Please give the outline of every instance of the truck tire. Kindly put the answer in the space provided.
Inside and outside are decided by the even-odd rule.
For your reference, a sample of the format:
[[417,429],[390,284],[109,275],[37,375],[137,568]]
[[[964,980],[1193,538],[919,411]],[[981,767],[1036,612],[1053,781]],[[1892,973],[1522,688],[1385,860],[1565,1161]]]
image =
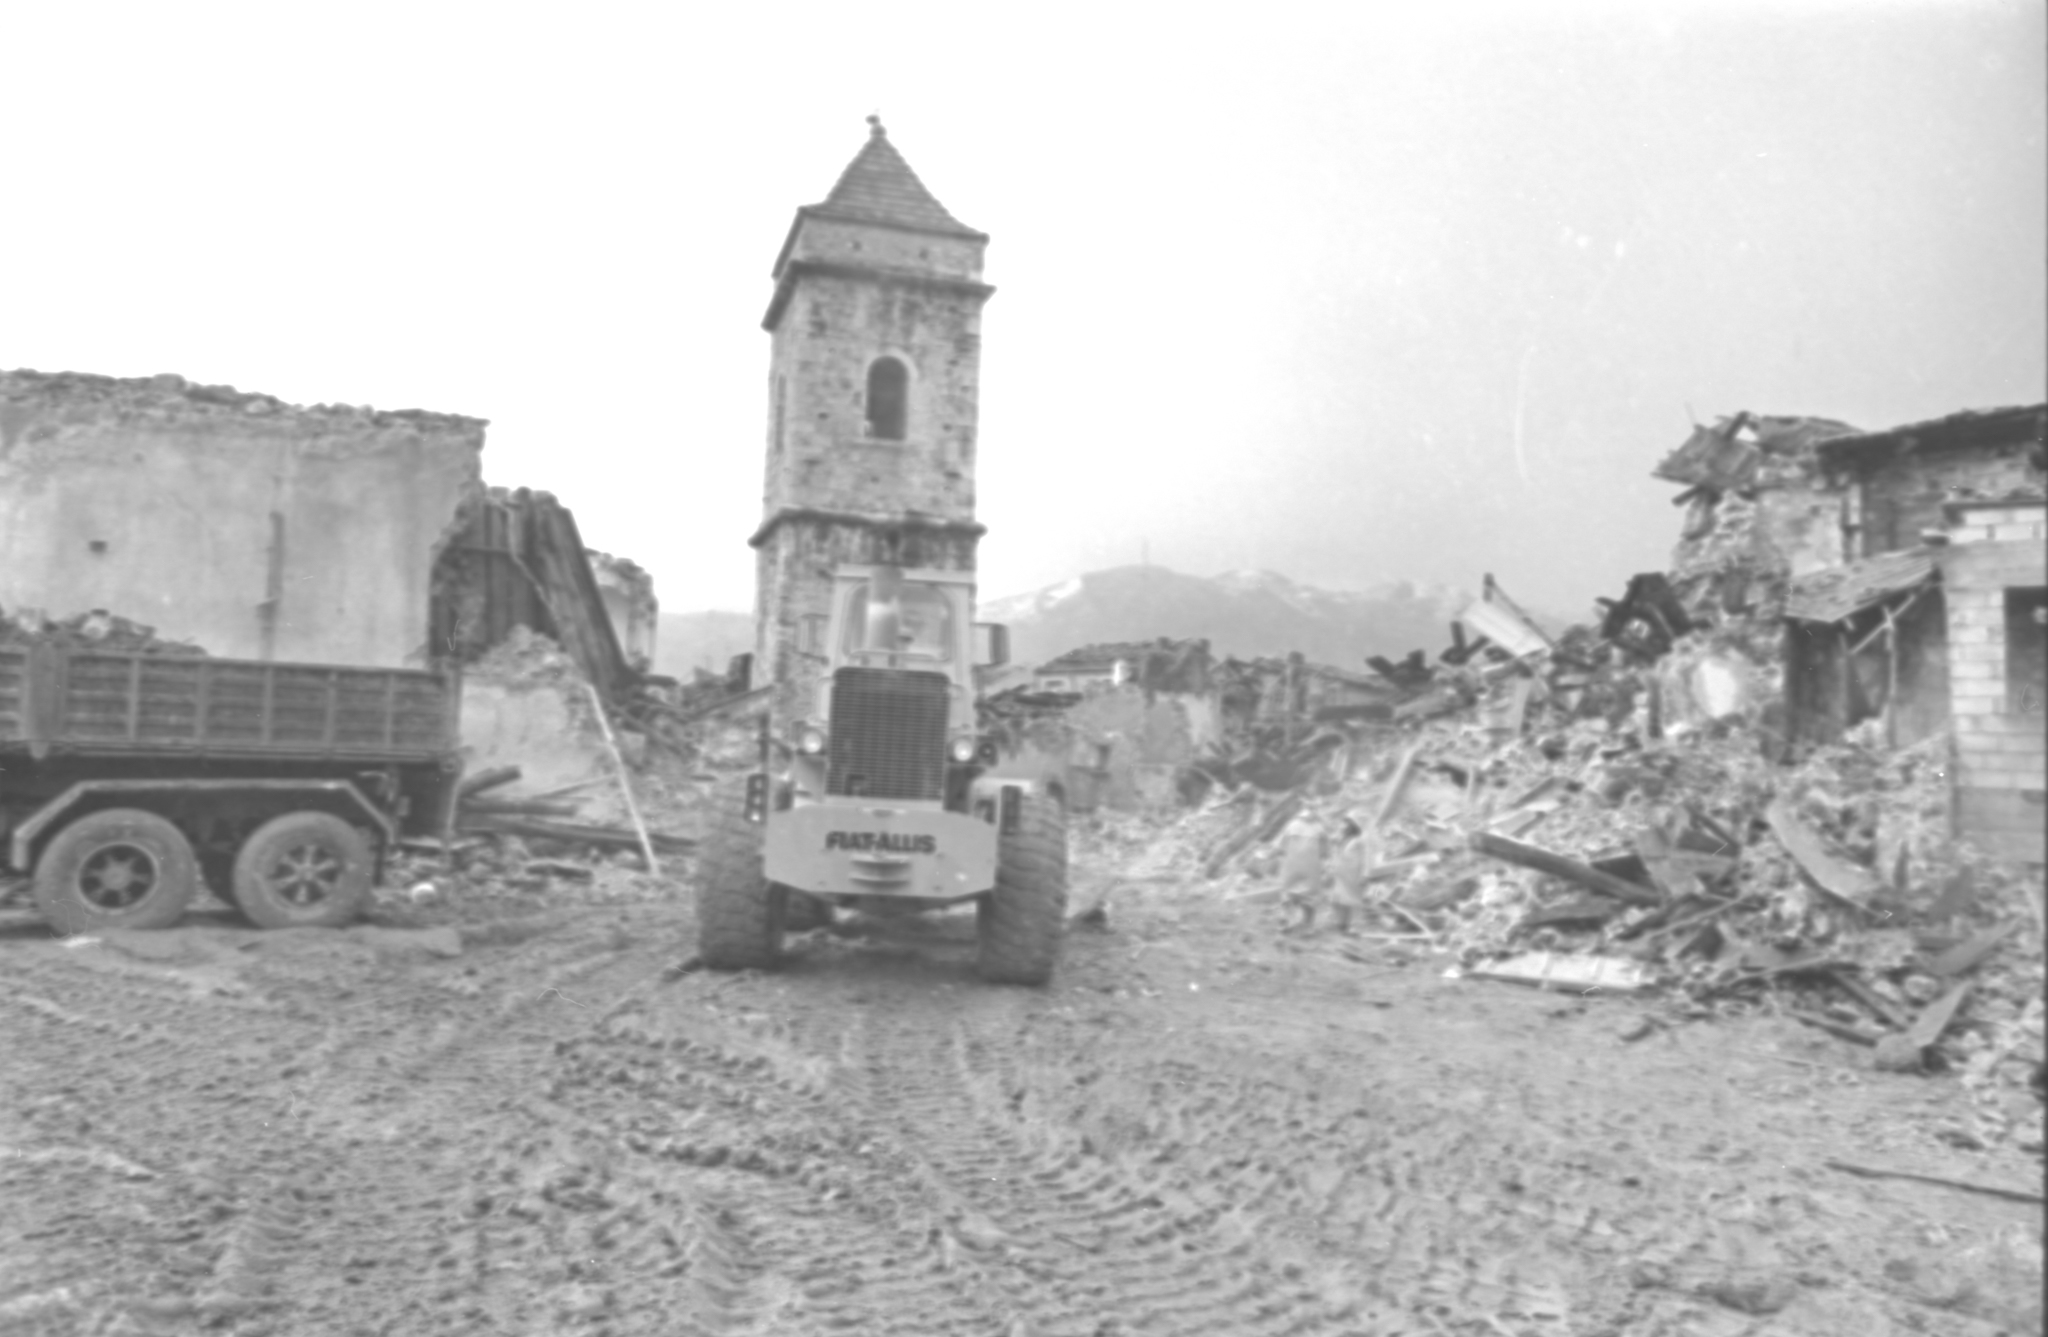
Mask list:
[[264,928],[341,926],[357,918],[369,896],[374,873],[374,855],[371,845],[348,821],[327,812],[303,811],[283,814],[263,824],[244,842],[234,859],[232,901],[254,924]]
[[762,825],[746,820],[743,786],[733,784],[717,794],[699,863],[697,892],[698,954],[703,965],[713,970],[766,969],[779,960],[787,905],[787,889],[765,880]]
[[86,814],[63,828],[48,842],[36,864],[34,886],[38,906],[49,925],[60,934],[71,935],[114,929],[144,929],[168,926],[180,916],[197,891],[200,879],[197,859],[186,837],[167,819],[141,809],[109,809]]
[[977,904],[978,973],[990,982],[1036,986],[1048,982],[1059,957],[1067,897],[1067,849],[1064,810],[1044,795],[1023,795],[1016,830],[999,838],[996,884]]

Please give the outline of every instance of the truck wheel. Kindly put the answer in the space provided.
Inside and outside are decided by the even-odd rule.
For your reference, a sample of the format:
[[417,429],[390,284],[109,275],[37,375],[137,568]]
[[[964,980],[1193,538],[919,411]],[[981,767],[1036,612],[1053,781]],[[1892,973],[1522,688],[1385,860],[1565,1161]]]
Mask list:
[[275,817],[258,828],[244,843],[234,859],[232,900],[252,922],[262,928],[331,927],[348,923],[359,914],[369,894],[374,868],[372,847],[354,827],[340,817],[324,812],[302,811]]
[[109,809],[86,814],[62,829],[49,842],[37,862],[34,879],[37,904],[51,928],[66,935],[121,928],[142,929],[168,926],[178,918],[199,888],[197,857],[183,834],[171,822],[151,812],[135,809]]
[[743,786],[733,785],[720,793],[713,810],[697,874],[698,955],[708,969],[729,970],[770,967],[779,959],[787,904],[787,890],[765,880],[762,826],[745,819]]
[[1043,795],[1025,795],[1021,801],[1017,830],[999,839],[996,885],[977,902],[978,972],[984,979],[999,983],[1042,985],[1050,979],[1059,954],[1067,896],[1067,851],[1064,810]]

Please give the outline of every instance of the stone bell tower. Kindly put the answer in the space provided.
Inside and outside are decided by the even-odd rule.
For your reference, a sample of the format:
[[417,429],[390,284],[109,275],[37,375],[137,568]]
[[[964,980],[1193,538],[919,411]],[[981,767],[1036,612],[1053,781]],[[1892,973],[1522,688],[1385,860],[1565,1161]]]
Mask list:
[[972,572],[982,527],[973,518],[981,307],[994,290],[980,279],[987,236],[956,221],[919,180],[872,115],[869,136],[823,203],[800,207],[773,267],[774,293],[762,324],[772,337],[763,522],[750,541],[757,550],[756,683],[777,683],[776,711],[800,702],[816,663],[794,653],[804,615],[826,613],[832,571],[838,564],[884,563]]

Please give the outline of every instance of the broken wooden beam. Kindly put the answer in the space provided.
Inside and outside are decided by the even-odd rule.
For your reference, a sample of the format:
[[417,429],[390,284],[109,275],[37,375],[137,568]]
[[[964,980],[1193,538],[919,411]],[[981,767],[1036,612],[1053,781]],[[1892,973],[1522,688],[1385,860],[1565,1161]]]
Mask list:
[[1239,832],[1228,839],[1205,863],[1204,877],[1214,879],[1230,859],[1252,844],[1263,842],[1278,833],[1299,810],[1305,796],[1305,789],[1297,788],[1283,797],[1265,817],[1249,823]]
[[[641,842],[637,833],[629,829],[533,818],[479,814],[463,817],[458,824],[459,831],[504,834],[641,851]],[[695,848],[697,842],[690,838],[651,832],[649,838],[656,849],[685,852]]]
[[1376,831],[1382,828],[1398,807],[1423,746],[1419,741],[1406,750],[1389,781],[1387,789],[1368,827],[1367,831]]
[[505,800],[484,800],[463,801],[459,811],[461,816],[471,815],[553,817],[574,817],[579,810],[576,804],[535,799]]
[[505,765],[487,769],[464,778],[459,784],[457,790],[458,800],[463,800],[519,780],[523,774],[519,765]]
[[1984,931],[1946,950],[1927,964],[1929,973],[1944,978],[1964,974],[1982,962],[2018,925],[2018,920],[2012,920],[2001,926]]
[[1887,1036],[1877,1044],[1874,1065],[1883,1071],[1904,1072],[1918,1071],[1924,1066],[1926,1050],[1936,1043],[1947,1029],[1972,986],[1965,981],[1925,1007],[1904,1034]]
[[1470,837],[1470,847],[1480,853],[1567,880],[1587,889],[1633,905],[1655,907],[1663,904],[1663,897],[1655,890],[1614,876],[1572,859],[1483,830]]
[[1867,909],[1871,901],[1882,888],[1875,876],[1868,871],[1837,859],[1826,850],[1817,834],[1801,820],[1788,799],[1779,796],[1767,807],[1766,820],[1781,843],[1813,882],[1828,893],[1859,909]]

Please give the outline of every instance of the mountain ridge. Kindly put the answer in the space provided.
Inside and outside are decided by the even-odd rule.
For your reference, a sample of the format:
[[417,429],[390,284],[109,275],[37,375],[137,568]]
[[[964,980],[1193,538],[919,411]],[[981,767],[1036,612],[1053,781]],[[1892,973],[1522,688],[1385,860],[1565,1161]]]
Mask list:
[[[1466,589],[1401,580],[1384,582],[1362,590],[1331,590],[1304,584],[1271,570],[1233,570],[1202,578],[1148,563],[1092,571],[1037,589],[984,601],[977,607],[976,620],[1009,625],[1013,663],[1035,665],[1090,644],[1204,638],[1217,656],[1264,657],[1299,652],[1313,662],[1358,668],[1369,655],[1399,657],[1418,647],[1432,653],[1449,642],[1449,622],[1476,596]],[[722,673],[731,656],[753,649],[752,614],[727,611],[661,614],[657,672],[686,677],[695,667]]]
[[1009,624],[1013,661],[1039,664],[1075,648],[1095,643],[1206,638],[1217,656],[1260,657],[1299,652],[1312,661],[1350,667],[1360,666],[1368,655],[1400,656],[1417,647],[1433,651],[1448,640],[1448,623],[1473,596],[1466,591],[1405,581],[1388,582],[1362,591],[1333,591],[1305,585],[1272,570],[1228,571],[1213,577],[1197,577],[1155,565],[1131,565],[1092,572],[1040,589],[985,602],[976,617]]

